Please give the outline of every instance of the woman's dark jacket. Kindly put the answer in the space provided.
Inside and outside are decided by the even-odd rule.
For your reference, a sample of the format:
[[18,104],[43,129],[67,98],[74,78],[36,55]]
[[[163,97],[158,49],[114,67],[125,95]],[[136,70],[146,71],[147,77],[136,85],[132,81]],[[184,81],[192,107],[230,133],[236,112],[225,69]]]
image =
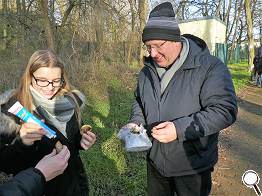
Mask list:
[[42,173],[38,169],[34,168],[30,168],[20,172],[9,181],[5,183],[0,185],[0,195],[3,196],[39,196],[43,195],[45,183],[45,178]]
[[74,115],[67,124],[66,130],[67,138],[59,131],[54,127],[49,124],[46,124],[57,133],[57,138],[53,139],[50,139],[44,136],[41,141],[37,141],[31,146],[27,146],[22,143],[20,137],[15,133],[19,130],[20,120],[12,114],[6,111],[15,103],[16,99],[12,97],[13,92],[7,92],[1,96],[0,101],[1,106],[0,121],[0,159],[1,157],[0,166],[0,170],[8,174],[15,174],[30,167],[34,167],[44,156],[50,153],[53,149],[57,140],[59,140],[62,144],[67,146],[70,152],[70,156],[67,167],[63,174],[60,175],[50,181],[48,181],[45,187],[45,196],[65,196],[78,195],[76,196],[88,195],[88,186],[84,168],[81,160],[79,154],[81,135],[80,136],[79,126],[76,119],[76,115]]
[[152,58],[146,58],[144,66],[139,74],[137,89],[135,93],[135,101],[132,107],[132,111],[130,121],[139,124],[144,124],[149,132],[149,135],[153,126],[165,121],[170,121],[174,123],[176,128],[178,139],[168,143],[162,143],[152,138],[152,147],[148,153],[148,159],[157,170],[164,176],[178,176],[194,174],[212,168],[218,160],[218,137],[219,131],[229,126],[236,120],[237,110],[237,106],[236,97],[231,77],[227,67],[217,58],[211,55],[204,41],[191,35],[186,36],[189,42],[189,53],[183,65],[176,71],[164,92],[161,94],[160,81]]

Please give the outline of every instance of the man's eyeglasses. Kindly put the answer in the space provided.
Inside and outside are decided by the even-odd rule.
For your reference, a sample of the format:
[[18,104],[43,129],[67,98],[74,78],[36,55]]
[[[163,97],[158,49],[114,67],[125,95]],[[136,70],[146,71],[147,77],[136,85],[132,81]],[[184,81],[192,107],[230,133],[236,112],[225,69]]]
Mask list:
[[151,52],[151,51],[153,48],[158,51],[161,51],[161,47],[168,41],[164,41],[163,43],[156,45],[145,45],[147,44],[144,45],[145,49],[149,52]]
[[47,80],[42,79],[38,79],[34,77],[36,76],[32,75],[37,85],[41,87],[46,87],[50,84],[54,87],[60,87],[62,86],[64,82],[63,78],[61,78],[51,81],[51,82]]

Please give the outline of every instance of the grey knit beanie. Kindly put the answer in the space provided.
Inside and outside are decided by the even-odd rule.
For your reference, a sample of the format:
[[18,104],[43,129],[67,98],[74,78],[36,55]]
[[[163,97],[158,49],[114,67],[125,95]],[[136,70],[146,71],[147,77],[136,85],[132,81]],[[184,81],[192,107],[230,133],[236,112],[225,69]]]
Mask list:
[[175,18],[175,14],[171,3],[169,2],[165,2],[161,4],[160,4],[153,9],[150,13],[149,18],[144,28],[142,35],[142,41],[144,42],[150,40],[160,40],[177,41],[181,41],[181,36],[179,27],[177,22]]

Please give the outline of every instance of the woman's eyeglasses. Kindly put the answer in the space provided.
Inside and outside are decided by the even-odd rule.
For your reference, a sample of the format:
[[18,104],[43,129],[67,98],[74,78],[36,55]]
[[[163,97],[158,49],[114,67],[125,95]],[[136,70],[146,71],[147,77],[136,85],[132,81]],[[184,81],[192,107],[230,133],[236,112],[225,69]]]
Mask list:
[[54,87],[60,87],[62,86],[64,82],[63,78],[61,78],[51,81],[51,82],[47,80],[41,79],[36,78],[34,75],[32,75],[37,85],[41,87],[46,87],[50,84]]

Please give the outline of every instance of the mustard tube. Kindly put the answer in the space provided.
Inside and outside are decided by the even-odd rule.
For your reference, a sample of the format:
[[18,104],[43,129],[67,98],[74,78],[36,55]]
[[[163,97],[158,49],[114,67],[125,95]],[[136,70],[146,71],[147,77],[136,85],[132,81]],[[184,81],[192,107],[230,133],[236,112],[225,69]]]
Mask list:
[[45,124],[40,120],[37,118],[25,108],[23,107],[19,101],[18,101],[7,111],[15,115],[21,119],[25,122],[28,122],[35,123],[41,126],[46,132],[46,136],[51,139],[56,137],[56,132],[51,129]]

